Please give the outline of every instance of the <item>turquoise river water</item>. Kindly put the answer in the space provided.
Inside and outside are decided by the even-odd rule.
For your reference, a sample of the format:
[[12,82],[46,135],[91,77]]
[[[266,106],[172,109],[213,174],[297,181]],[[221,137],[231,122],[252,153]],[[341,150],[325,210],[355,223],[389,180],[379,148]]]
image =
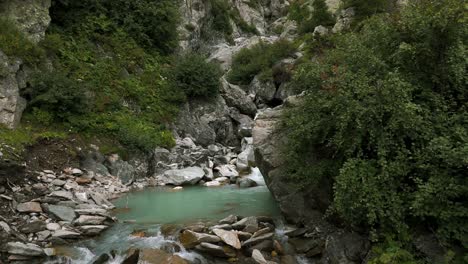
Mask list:
[[[62,248],[58,251],[67,256],[68,262],[77,264],[92,263],[97,257],[110,251],[123,252],[132,247],[141,248],[160,248],[169,242],[176,243],[175,238],[161,235],[161,227],[165,225],[183,225],[201,222],[205,223],[214,222],[232,214],[242,216],[270,216],[277,219],[281,218],[279,209],[271,194],[265,185],[263,179],[258,170],[254,169],[249,177],[257,182],[259,186],[245,189],[241,189],[234,185],[219,187],[204,187],[200,186],[186,187],[181,190],[174,190],[170,187],[157,187],[129,193],[113,202],[116,206],[115,215],[120,221],[96,238],[78,243],[72,247]],[[204,264],[203,257],[193,252],[188,252],[183,249],[178,254],[187,259],[198,259]],[[136,230],[142,230],[148,235],[145,237],[138,237],[130,235]],[[118,254],[110,263],[121,263],[122,259]]]

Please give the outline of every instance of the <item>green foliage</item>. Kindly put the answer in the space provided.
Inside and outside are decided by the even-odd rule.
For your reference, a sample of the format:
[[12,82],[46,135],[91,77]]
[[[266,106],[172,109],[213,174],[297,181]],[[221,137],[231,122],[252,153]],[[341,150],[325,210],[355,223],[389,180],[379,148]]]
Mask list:
[[168,0],[161,0],[157,1],[145,0],[128,1],[124,0],[106,0],[102,1],[94,0],[75,1],[63,0],[54,0],[51,10],[51,15],[56,25],[78,32],[82,29],[81,25],[83,20],[89,20],[89,17],[100,18],[104,18],[106,22],[106,27],[92,27],[98,34],[111,32],[119,28],[124,31],[140,45],[148,50],[155,48],[164,54],[170,53],[177,47],[178,35],[177,27],[180,20],[180,16],[178,12],[178,1]]
[[48,121],[50,124],[50,118],[57,121],[64,121],[70,115],[83,114],[88,111],[87,99],[85,95],[85,85],[70,79],[67,76],[60,72],[54,72],[52,73],[42,73],[35,76],[31,86],[24,95],[30,98],[29,107],[33,107],[33,113],[35,116],[43,121]]
[[169,74],[174,82],[174,86],[184,91],[187,97],[203,97],[207,98],[215,96],[218,92],[220,84],[219,80],[222,75],[219,65],[211,62],[207,62],[205,57],[197,54],[187,54],[175,60],[177,61]]
[[[391,231],[399,235],[405,234],[415,221],[437,231],[443,242],[457,241],[467,248],[468,226],[468,179],[465,174],[468,163],[468,106],[466,43],[468,36],[466,27],[467,17],[463,6],[455,0],[443,1],[434,0],[415,3],[402,11],[400,18],[384,15],[376,16],[365,22],[359,32],[345,34],[335,41],[336,47],[328,51],[319,59],[306,63],[299,69],[294,81],[297,90],[306,90],[307,94],[300,106],[290,109],[284,117],[285,135],[289,140],[286,153],[289,170],[292,178],[310,184],[318,184],[323,177],[334,181],[334,199],[333,208],[348,224],[367,227],[379,231]],[[401,258],[402,263],[409,260],[404,252],[386,252],[378,263],[386,263],[384,259]]]
[[386,242],[375,246],[371,249],[372,253],[376,256],[369,261],[369,264],[392,264],[396,263],[401,264],[422,264],[422,261],[417,261],[413,255],[407,250],[406,250],[402,244],[388,238]]
[[366,0],[343,0],[343,8],[347,8],[352,7],[355,9],[355,22],[359,22],[375,14],[381,13],[389,10],[391,6],[392,1],[386,0],[374,0],[370,1]]
[[229,4],[224,0],[210,0],[211,6],[211,11],[210,16],[212,20],[212,28],[217,31],[222,32],[226,35],[231,35],[233,31],[232,27],[230,23],[229,8],[230,10]]
[[332,15],[329,11],[325,0],[315,0],[311,1],[307,0],[297,0],[292,2],[289,8],[289,13],[288,15],[290,19],[296,21],[298,25],[298,30],[300,34],[310,33],[314,31],[315,27],[321,25],[326,27],[329,26],[334,26],[335,20]]
[[37,64],[43,59],[45,54],[43,49],[33,43],[15,26],[13,22],[9,20],[4,18],[0,18],[0,50],[8,56],[17,57],[23,60],[27,63],[33,65]]
[[233,58],[232,69],[227,76],[230,83],[247,85],[252,81],[257,74],[261,74],[265,79],[271,78],[272,69],[273,65],[282,59],[286,58],[294,53],[296,49],[295,45],[287,40],[282,39],[272,44],[261,42],[249,48],[244,48],[237,53]]

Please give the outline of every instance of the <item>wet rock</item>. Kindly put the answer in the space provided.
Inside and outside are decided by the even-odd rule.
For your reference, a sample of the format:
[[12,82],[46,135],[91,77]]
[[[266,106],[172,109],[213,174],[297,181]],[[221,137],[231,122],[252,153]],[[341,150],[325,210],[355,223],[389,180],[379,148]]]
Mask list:
[[210,227],[210,230],[216,229],[231,230],[233,229],[231,225],[227,224],[219,224],[221,225],[217,225]]
[[227,258],[234,257],[236,256],[236,252],[234,250],[227,246],[219,246],[214,244],[203,242],[201,243],[195,247],[196,250],[216,257],[220,257]]
[[17,210],[22,213],[41,213],[42,211],[41,205],[37,202],[24,202],[26,203],[21,203],[17,205]]
[[185,230],[180,234],[179,239],[180,241],[184,247],[190,249],[203,242],[207,242],[216,243],[222,240],[217,236],[201,233],[197,233],[189,230]]
[[105,221],[106,219],[106,217],[91,215],[80,215],[74,222],[75,225],[83,226],[84,225],[99,225]]
[[274,234],[275,233],[267,233],[267,234],[253,238],[251,238],[243,242],[242,246],[248,247],[249,246],[259,243],[259,242],[273,238]]
[[220,229],[212,229],[213,233],[219,237],[224,242],[228,245],[229,245],[237,249],[239,249],[241,248],[241,244],[238,237],[237,233],[236,233],[232,231],[228,231]]
[[261,264],[272,264],[276,262],[268,261],[266,260],[262,254],[258,249],[254,249],[252,253],[252,257],[256,263]]
[[286,256],[281,256],[280,261],[281,264],[299,264],[297,260],[294,256],[290,255],[284,255]]
[[9,234],[11,232],[11,228],[10,227],[6,222],[2,221],[0,221],[0,227],[5,233]]
[[46,223],[40,220],[34,220],[19,227],[19,231],[23,233],[29,234],[30,233],[35,233],[46,229]]
[[88,209],[75,209],[75,212],[80,215],[95,215],[108,216],[107,211],[107,210],[100,208],[90,208]]
[[140,252],[140,250],[138,249],[130,249],[126,252],[126,256],[124,260],[123,260],[121,264],[133,264],[138,263]]
[[230,215],[225,218],[219,221],[220,224],[232,224],[236,222],[237,222],[237,216],[234,215]]
[[48,207],[48,211],[59,220],[68,221],[73,221],[76,215],[74,209],[70,207],[58,205],[49,205]]
[[27,243],[27,244],[19,242],[10,242],[8,243],[7,244],[7,252],[10,254],[25,256],[43,256],[45,255],[43,249],[36,245],[31,243]]
[[324,241],[319,239],[296,238],[293,238],[288,240],[294,247],[297,253],[306,254],[310,257],[311,257],[315,256],[319,254],[323,251]]
[[216,181],[210,181],[203,184],[204,186],[209,187],[218,187],[222,185],[221,182],[214,180]]
[[286,231],[284,234],[289,237],[296,237],[304,235],[308,230],[307,228],[294,228],[294,229]]
[[252,236],[252,238],[258,237],[268,233],[274,230],[273,228],[267,227],[262,229],[261,229],[255,232]]
[[204,172],[202,168],[198,167],[187,167],[189,168],[171,170],[165,171],[163,177],[158,177],[158,180],[159,179],[166,184],[179,185],[187,185],[185,184],[193,185],[195,184],[202,179],[205,173]]
[[252,246],[248,249],[248,251],[252,250],[252,251],[256,249],[261,251],[264,252],[271,252],[274,250],[273,241],[271,240],[264,240]]
[[109,227],[105,225],[84,225],[79,227],[80,231],[85,235],[93,236],[96,235],[100,234],[103,231]]
[[67,239],[74,238],[78,238],[81,234],[76,232],[65,230],[56,230],[52,235],[52,237],[57,238]]
[[248,188],[257,186],[257,183],[253,180],[249,178],[241,178],[238,183],[240,188]]
[[163,251],[159,249],[142,249],[141,251],[140,249],[139,259],[138,263],[159,264],[188,264],[188,262],[184,259],[177,255],[173,255]]
[[233,228],[237,230],[241,230],[245,232],[252,233],[256,232],[257,231],[259,227],[258,226],[257,218],[255,217],[246,217],[237,222],[232,225]]
[[81,170],[77,168],[74,168],[71,170],[71,174],[75,176],[79,176],[83,175],[83,171],[81,171]]

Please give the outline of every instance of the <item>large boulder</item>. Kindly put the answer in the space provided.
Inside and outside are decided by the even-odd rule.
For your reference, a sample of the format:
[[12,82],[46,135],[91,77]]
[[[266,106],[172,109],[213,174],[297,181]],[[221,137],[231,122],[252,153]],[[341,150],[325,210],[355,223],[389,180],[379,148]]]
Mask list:
[[257,109],[255,104],[252,100],[239,86],[228,83],[224,78],[221,79],[222,87],[222,94],[228,106],[234,107],[238,109],[240,113],[252,116],[256,115]]
[[207,234],[194,232],[190,230],[184,230],[180,235],[179,239],[181,243],[185,248],[190,249],[203,242],[214,243],[220,242],[222,240],[217,236]]
[[177,185],[177,186],[182,185],[193,185],[197,183],[202,179],[205,174],[204,170],[199,167],[190,167],[182,169],[176,169],[165,171],[162,176],[158,176],[158,180],[166,184]]
[[226,145],[238,145],[238,140],[235,134],[235,131],[233,123],[229,114],[229,109],[223,97],[219,95],[213,98],[205,100],[192,100],[183,106],[175,125],[175,131],[179,136],[184,137],[190,136],[195,139],[195,143],[203,146],[207,146],[217,142]]

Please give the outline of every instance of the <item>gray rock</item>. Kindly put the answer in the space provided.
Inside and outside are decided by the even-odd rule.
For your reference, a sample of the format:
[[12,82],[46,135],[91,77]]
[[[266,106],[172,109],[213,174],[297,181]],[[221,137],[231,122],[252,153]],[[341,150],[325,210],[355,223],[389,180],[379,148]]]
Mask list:
[[108,226],[104,225],[83,225],[85,226],[80,226],[80,230],[83,234],[91,236],[97,235],[104,231],[104,230],[108,228]]
[[228,258],[236,256],[236,252],[232,249],[228,247],[224,247],[209,243],[203,242],[201,243],[195,247],[196,250],[213,256],[220,257]]
[[264,81],[260,81],[259,77],[255,75],[255,77],[250,85],[250,90],[254,93],[256,94],[256,99],[263,103],[268,103],[274,100],[276,92],[277,89],[276,89],[275,85],[272,80]]
[[65,230],[56,230],[52,235],[52,237],[56,238],[69,239],[78,238],[81,234],[76,232]]
[[257,109],[255,103],[245,93],[239,86],[228,83],[224,78],[221,79],[222,85],[222,94],[228,106],[234,107],[238,109],[241,113],[252,116],[256,115]]
[[253,180],[249,178],[242,178],[240,179],[239,180],[239,187],[242,188],[248,188],[257,186],[257,183]]
[[252,253],[252,257],[256,263],[261,264],[266,264],[275,263],[273,262],[267,261],[262,254],[258,249],[254,249]]
[[179,239],[181,243],[184,247],[188,249],[192,248],[201,243],[204,242],[216,243],[221,241],[221,239],[217,236],[201,233],[194,232],[189,230],[185,230],[180,234]]
[[75,214],[74,209],[66,206],[54,205],[49,205],[48,207],[48,211],[55,217],[59,220],[68,221],[70,222],[73,221],[76,215]]
[[237,222],[237,216],[233,215],[230,215],[225,218],[220,220],[219,223],[222,224],[232,224],[236,222]]
[[17,205],[17,210],[22,213],[41,213],[42,211],[41,205],[37,202],[24,202],[26,203],[21,203]]
[[270,239],[272,239],[274,235],[274,233],[269,233],[253,238],[251,238],[247,240],[242,243],[242,246],[248,247],[256,244],[263,241]]
[[19,231],[23,233],[29,234],[30,233],[34,233],[45,230],[46,228],[46,223],[41,220],[34,220],[19,227]]
[[258,230],[258,223],[256,217],[246,217],[233,224],[232,225],[233,228],[237,230],[242,230],[245,232],[252,233]]
[[351,7],[344,10],[342,10],[337,19],[337,21],[332,30],[333,33],[336,33],[341,32],[345,30],[348,30],[350,27],[355,15],[355,11],[353,7]]
[[49,223],[47,224],[46,225],[46,229],[51,231],[55,231],[61,229],[61,228],[60,224],[54,223]]
[[51,233],[52,232],[48,230],[45,230],[41,231],[36,233],[36,234],[38,241],[45,241],[49,236],[50,238]]
[[71,192],[67,191],[55,191],[50,194],[48,194],[50,195],[48,196],[61,198],[69,200],[73,200],[73,194]]
[[193,185],[195,184],[202,179],[205,173],[202,168],[198,167],[188,167],[188,168],[173,170],[169,170],[165,172],[164,173],[163,177],[159,178],[161,181],[167,184],[177,185]]
[[43,249],[36,245],[31,243],[27,243],[27,244],[19,242],[11,242],[7,243],[7,253],[12,254],[24,256],[43,256],[45,255]]
[[115,206],[107,200],[104,196],[99,193],[95,192],[91,192],[90,195],[92,199],[96,204],[100,206],[108,209],[112,209],[116,207]]
[[58,179],[54,179],[51,183],[53,185],[57,186],[61,186],[65,185],[66,182],[62,180]]
[[239,249],[241,248],[241,244],[239,239],[237,233],[232,231],[228,231],[221,229],[212,229],[213,233],[219,237],[222,241],[228,245],[233,247],[234,248]]
[[235,178],[239,176],[238,170],[237,172],[236,167],[237,166],[232,165],[220,165],[214,169],[218,177],[220,177]]
[[370,243],[367,238],[360,235],[356,233],[346,232],[335,232],[327,236],[322,253],[322,260],[326,260],[330,263],[361,263],[367,254],[370,248]]
[[11,228],[10,227],[6,222],[2,221],[0,221],[0,226],[4,231],[5,233],[9,234],[11,232]]
[[329,32],[329,30],[325,27],[321,25],[320,25],[316,27],[315,28],[313,32],[314,36],[324,36],[328,34]]
[[126,161],[124,161],[116,154],[112,154],[114,155],[109,156],[105,163],[106,167],[108,168],[111,175],[118,177],[121,179],[122,183],[127,184],[132,182],[135,180],[136,172],[135,168],[130,164]]
[[74,224],[79,226],[88,225],[101,225],[106,219],[106,217],[91,215],[80,215],[74,222]]

